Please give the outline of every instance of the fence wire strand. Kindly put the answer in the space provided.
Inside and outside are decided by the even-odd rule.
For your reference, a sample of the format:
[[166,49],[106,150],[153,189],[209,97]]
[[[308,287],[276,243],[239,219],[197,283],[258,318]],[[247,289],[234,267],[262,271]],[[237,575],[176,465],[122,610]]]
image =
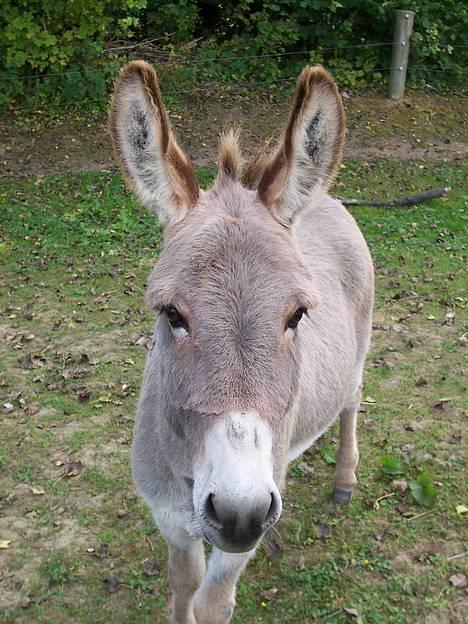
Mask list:
[[[164,96],[175,96],[183,94],[204,93],[211,93],[218,90],[237,88],[245,88],[263,86],[268,89],[273,85],[283,83],[293,83],[297,81],[297,77],[290,77],[288,78],[282,78],[267,82],[263,81],[259,81],[240,83],[220,83],[202,87],[194,87],[190,89],[168,90],[164,90]],[[0,110],[5,113],[20,110],[39,110],[50,108],[65,108],[74,106],[70,103],[61,105],[52,103],[48,104],[22,107],[23,106],[5,108],[0,106]],[[88,104],[103,103],[103,98],[94,100],[89,99],[81,100],[79,104]],[[361,71],[371,72],[386,71],[391,67],[379,67]]]
[[[178,65],[191,64],[202,64],[214,62],[226,62],[238,60],[248,60],[268,58],[278,58],[288,56],[297,56],[323,52],[327,51],[375,47],[393,46],[394,42],[388,43],[377,43],[357,44],[341,46],[331,46],[318,49],[298,51],[294,51],[253,55],[238,55],[222,57],[215,57],[203,59],[173,59]],[[0,78],[0,82],[11,80],[36,79],[66,75],[77,75],[98,73],[102,73],[101,70],[91,70],[72,70],[61,72],[53,72],[42,74],[18,75],[13,75]],[[165,63],[169,64],[172,59],[168,59]]]
[[[297,51],[291,51],[253,55],[237,55],[221,57],[215,57],[203,59],[170,59],[170,53],[161,49],[154,52],[161,55],[166,55],[165,64],[176,63],[180,65],[189,64],[204,64],[218,62],[227,62],[239,60],[247,60],[273,58],[279,58],[289,56],[296,56],[307,55],[335,50],[339,50],[380,47],[388,47],[396,44],[393,42],[376,42],[374,43],[353,44],[342,46],[329,46],[316,49]],[[97,69],[87,69],[85,70],[70,70],[62,72],[50,72],[43,74],[29,74],[23,75],[13,74],[9,76],[0,77],[0,82],[33,79],[40,79],[70,75],[102,74],[102,71]],[[468,45],[460,45],[440,44],[438,48],[464,49],[468,48]],[[435,70],[440,72],[445,70]]]

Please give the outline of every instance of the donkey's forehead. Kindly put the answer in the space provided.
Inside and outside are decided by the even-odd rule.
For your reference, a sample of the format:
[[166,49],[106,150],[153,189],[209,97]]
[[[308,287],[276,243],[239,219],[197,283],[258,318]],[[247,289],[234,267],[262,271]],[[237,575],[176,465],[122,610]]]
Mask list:
[[251,268],[257,271],[267,267],[271,270],[274,266],[282,270],[290,269],[298,262],[290,233],[275,221],[265,206],[257,201],[255,193],[244,188],[239,184],[217,186],[207,192],[186,225],[181,228],[173,243],[168,245],[167,253],[172,254],[177,246],[178,259],[184,262],[186,270],[191,266],[196,273],[210,268],[219,269]]
[[194,298],[199,294],[209,297],[214,293],[233,294],[237,296],[242,292],[251,290],[256,297],[269,296],[280,304],[301,290],[307,290],[305,273],[290,232],[274,220],[267,209],[256,200],[255,194],[237,184],[228,189],[215,187],[203,195],[199,204],[181,225],[176,226],[175,231],[169,234],[165,247],[150,281],[150,288],[154,293],[165,291],[169,299],[173,293]]

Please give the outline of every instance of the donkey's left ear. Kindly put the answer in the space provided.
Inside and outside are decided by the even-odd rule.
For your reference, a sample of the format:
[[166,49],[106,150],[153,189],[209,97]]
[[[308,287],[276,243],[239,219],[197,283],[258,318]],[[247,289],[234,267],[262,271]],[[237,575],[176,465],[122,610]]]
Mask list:
[[268,206],[277,220],[286,225],[291,223],[297,211],[313,200],[315,195],[328,188],[341,161],[345,127],[345,115],[340,95],[333,79],[322,67],[305,67],[299,78],[284,137],[276,152],[266,166],[258,187],[258,198]]
[[181,220],[196,203],[199,195],[199,189],[192,166],[176,143],[162,100],[155,73],[151,65],[142,61],[133,61],[122,69],[117,81],[110,111],[110,127],[115,155],[125,176],[143,203],[154,209],[163,225],[173,224]]

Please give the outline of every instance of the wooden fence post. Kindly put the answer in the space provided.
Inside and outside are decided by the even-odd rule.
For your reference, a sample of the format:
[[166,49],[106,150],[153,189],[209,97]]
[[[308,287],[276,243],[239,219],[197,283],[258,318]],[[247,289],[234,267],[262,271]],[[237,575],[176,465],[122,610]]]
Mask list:
[[407,69],[411,34],[413,26],[415,13],[409,10],[397,10],[395,19],[391,66],[388,90],[388,98],[396,100],[402,98],[404,95]]

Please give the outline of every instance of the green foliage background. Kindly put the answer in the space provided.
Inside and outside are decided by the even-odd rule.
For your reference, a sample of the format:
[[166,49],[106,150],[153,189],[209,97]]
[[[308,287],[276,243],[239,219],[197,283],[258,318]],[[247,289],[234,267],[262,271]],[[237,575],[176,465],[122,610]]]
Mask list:
[[[216,0],[3,0],[0,9],[0,104],[5,105],[15,100],[44,101],[62,103],[103,99],[119,65],[127,58],[149,55],[149,60],[165,65],[162,72],[175,73],[177,84],[193,82],[194,78],[222,81],[277,80],[289,75],[305,62],[326,63],[342,86],[358,87],[379,85],[386,78],[390,64],[391,46],[374,45],[391,42],[395,10],[407,8],[416,12],[411,51],[411,65],[428,69],[410,73],[410,80],[420,85],[427,81],[439,86],[463,85],[468,50],[464,36],[468,27],[468,5],[462,0],[419,0],[415,1],[393,0],[243,0],[237,2],[222,2]],[[137,43],[155,39],[150,46],[142,47]],[[209,60],[220,57],[230,59],[222,63]],[[249,57],[232,60],[233,56]]]

